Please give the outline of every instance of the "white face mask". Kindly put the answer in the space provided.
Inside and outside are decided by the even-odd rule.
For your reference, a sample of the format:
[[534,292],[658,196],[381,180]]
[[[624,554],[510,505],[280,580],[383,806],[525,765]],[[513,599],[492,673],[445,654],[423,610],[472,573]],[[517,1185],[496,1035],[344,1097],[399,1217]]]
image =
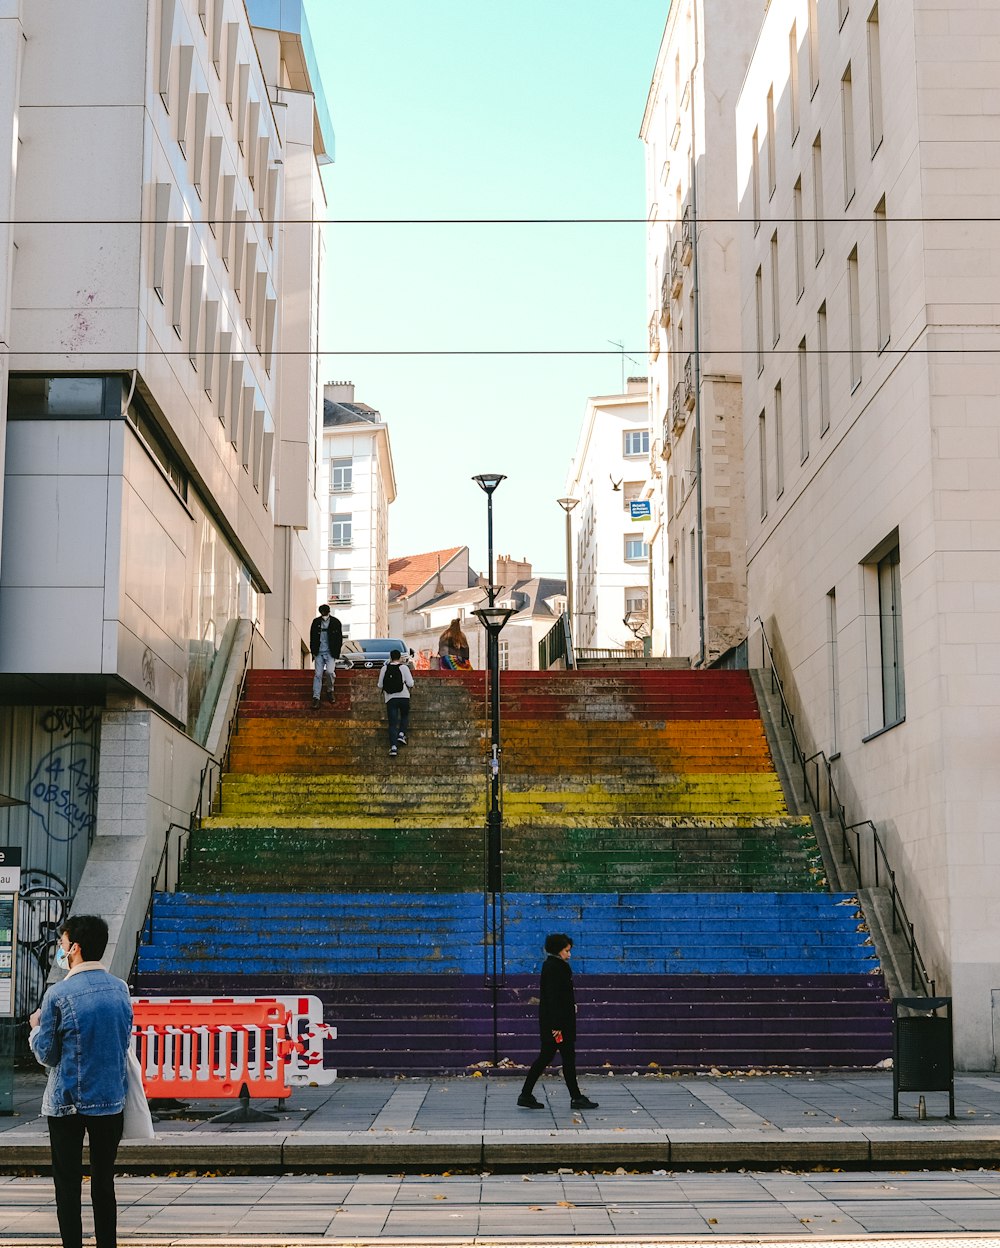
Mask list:
[[67,972],[70,968],[68,952],[61,944],[56,949],[55,961],[58,968]]

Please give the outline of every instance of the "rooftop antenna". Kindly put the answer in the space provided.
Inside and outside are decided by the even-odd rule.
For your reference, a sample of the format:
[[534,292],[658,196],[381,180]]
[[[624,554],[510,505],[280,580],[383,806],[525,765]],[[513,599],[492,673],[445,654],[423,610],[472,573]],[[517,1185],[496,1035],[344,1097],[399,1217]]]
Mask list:
[[620,351],[621,355],[621,386],[620,393],[624,394],[626,387],[626,372],[625,365],[626,359],[633,364],[639,366],[639,361],[630,356],[626,355],[623,342],[615,340],[606,340]]

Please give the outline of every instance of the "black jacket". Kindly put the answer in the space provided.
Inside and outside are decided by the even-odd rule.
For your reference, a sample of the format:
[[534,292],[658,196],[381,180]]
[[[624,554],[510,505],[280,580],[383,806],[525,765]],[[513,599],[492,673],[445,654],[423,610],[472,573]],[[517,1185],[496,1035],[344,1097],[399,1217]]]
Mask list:
[[542,965],[540,981],[539,1026],[543,1036],[547,1036],[554,1030],[561,1030],[568,1040],[576,1037],[576,1010],[572,968],[561,956],[549,954]]
[[[331,613],[329,617],[328,642],[331,655],[335,658],[339,658],[341,654],[343,638],[342,626],[339,620]],[[320,647],[322,616],[317,616],[312,622],[310,632],[310,652],[314,659],[318,656]]]

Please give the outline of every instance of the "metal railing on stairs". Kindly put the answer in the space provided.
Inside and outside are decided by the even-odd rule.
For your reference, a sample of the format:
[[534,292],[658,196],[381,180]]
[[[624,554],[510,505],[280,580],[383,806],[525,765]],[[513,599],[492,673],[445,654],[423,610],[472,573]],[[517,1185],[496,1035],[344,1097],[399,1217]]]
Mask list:
[[[762,666],[770,675],[771,691],[778,696],[781,710],[781,726],[788,729],[794,762],[801,772],[802,799],[820,813],[826,812],[836,820],[840,828],[842,864],[851,863],[860,887],[888,887],[891,902],[893,934],[901,934],[909,952],[911,989],[935,997],[935,980],[931,978],[916,941],[914,924],[909,918],[898,887],[895,871],[890,864],[883,841],[870,818],[848,823],[846,809],[837,791],[831,761],[822,749],[806,757],[795,732],[794,717],[785,695],[784,686],[762,619],[758,616],[756,621],[760,628],[762,643]],[[862,839],[865,828],[870,834],[867,857],[870,862],[870,883],[866,883],[865,856]],[[825,785],[821,779],[825,773]]]
[[[174,892],[179,879],[182,858],[186,866],[190,865],[191,833],[201,826],[203,818],[215,812],[221,796],[222,775],[229,762],[232,739],[238,724],[239,710],[252,660],[254,643],[259,631],[254,621],[244,655],[243,664],[233,710],[226,725],[223,749],[219,758],[209,757],[201,769],[197,800],[186,824],[171,821],[165,832],[163,849],[156,869],[151,877],[149,894],[143,921],[136,933],[135,944],[128,980],[130,986],[134,984],[143,934],[147,932],[152,937],[154,900],[158,891]],[[171,844],[176,845],[171,872]]]
[[564,611],[549,631],[538,643],[539,670],[545,671],[553,667],[562,659],[565,669],[575,668],[575,656],[569,615]]

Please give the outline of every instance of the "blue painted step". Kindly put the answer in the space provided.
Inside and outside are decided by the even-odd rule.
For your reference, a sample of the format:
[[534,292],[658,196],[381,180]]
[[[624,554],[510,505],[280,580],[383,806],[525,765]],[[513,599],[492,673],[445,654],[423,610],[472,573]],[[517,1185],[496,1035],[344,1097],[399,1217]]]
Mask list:
[[[859,922],[855,902],[845,894],[510,894],[506,900],[506,967],[509,974],[529,973],[539,965],[541,941],[548,930],[569,930],[576,940],[574,963],[583,974],[700,974],[769,975],[870,973],[876,965],[874,950]],[[255,971],[291,971],[316,960],[331,974],[478,974],[483,968],[482,899],[479,894],[396,894],[341,895],[247,894],[176,894],[157,897],[151,935],[140,951],[139,973],[236,971],[244,951],[249,928],[259,943]],[[269,932],[266,945],[259,942],[261,928]]]

